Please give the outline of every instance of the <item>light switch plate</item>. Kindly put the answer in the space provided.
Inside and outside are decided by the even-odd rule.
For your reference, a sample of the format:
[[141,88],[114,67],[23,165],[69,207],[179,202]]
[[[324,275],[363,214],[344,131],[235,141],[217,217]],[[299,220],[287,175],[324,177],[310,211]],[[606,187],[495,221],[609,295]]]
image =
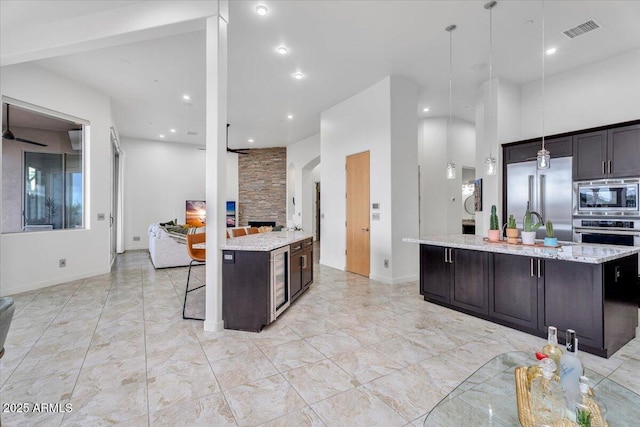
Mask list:
[[105,213],[98,213],[97,215],[97,219],[98,221],[102,221],[105,220],[106,216]]

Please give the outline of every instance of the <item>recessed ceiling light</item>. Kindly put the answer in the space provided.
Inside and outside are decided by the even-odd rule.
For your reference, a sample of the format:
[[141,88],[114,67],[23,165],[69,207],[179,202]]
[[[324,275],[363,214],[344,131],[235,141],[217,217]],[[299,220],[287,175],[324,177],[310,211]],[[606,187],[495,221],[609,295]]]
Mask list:
[[555,53],[556,53],[557,49],[556,47],[552,47],[546,50],[546,55],[551,55]]
[[248,143],[254,143],[254,139],[248,139]]
[[288,114],[287,117],[289,119],[293,119],[293,115],[292,114]]
[[268,12],[268,8],[264,5],[257,5],[255,9],[256,13],[262,16],[266,15]]
[[428,112],[429,110],[429,108],[427,107],[425,107],[421,110],[424,112]]
[[298,80],[302,79],[304,76],[305,75],[301,72],[295,72],[293,75],[294,78]]
[[176,129],[170,129],[171,134],[172,133],[176,133]]
[[288,48],[285,46],[278,46],[276,50],[279,54],[284,55],[288,53]]
[[182,97],[183,100],[189,100],[191,99],[189,95],[188,94],[184,94]]
[[160,138],[164,138],[166,136],[164,134],[160,134],[159,136]]

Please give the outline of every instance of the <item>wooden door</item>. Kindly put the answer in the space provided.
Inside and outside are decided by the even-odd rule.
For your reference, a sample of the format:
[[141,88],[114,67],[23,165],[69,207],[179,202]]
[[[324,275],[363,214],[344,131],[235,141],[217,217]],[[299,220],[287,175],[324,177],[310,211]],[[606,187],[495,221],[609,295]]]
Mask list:
[[369,220],[370,188],[370,151],[348,156],[346,162],[346,234],[347,238],[346,247],[346,270],[358,274],[368,277],[370,272],[370,224]]
[[450,287],[451,291],[450,302],[451,304],[476,313],[488,315],[488,282],[487,265],[488,253],[483,251],[477,251],[458,249],[452,249],[450,253],[450,268],[453,274]]

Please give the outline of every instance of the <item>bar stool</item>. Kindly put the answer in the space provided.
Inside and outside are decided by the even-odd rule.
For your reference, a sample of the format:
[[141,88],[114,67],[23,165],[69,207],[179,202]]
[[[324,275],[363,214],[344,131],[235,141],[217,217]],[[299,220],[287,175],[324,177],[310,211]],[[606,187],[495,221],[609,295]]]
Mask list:
[[187,251],[192,260],[190,261],[184,301],[183,308],[183,319],[198,320],[205,320],[204,318],[186,317],[185,312],[188,293],[206,286],[205,284],[189,290],[189,284],[192,265],[195,263],[200,264],[205,263],[206,259],[206,248],[196,248],[195,245],[200,245],[206,243],[206,233],[199,233],[197,234],[187,234]]

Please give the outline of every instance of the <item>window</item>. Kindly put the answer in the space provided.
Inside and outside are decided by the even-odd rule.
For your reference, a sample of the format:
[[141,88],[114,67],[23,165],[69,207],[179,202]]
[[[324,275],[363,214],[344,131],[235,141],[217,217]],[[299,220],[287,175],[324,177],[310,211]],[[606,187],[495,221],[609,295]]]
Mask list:
[[84,171],[83,142],[84,129],[87,123],[64,115],[35,107],[37,110],[26,108],[21,104],[3,103],[2,182],[2,233],[59,229],[75,229],[84,227],[84,190],[85,175]]

